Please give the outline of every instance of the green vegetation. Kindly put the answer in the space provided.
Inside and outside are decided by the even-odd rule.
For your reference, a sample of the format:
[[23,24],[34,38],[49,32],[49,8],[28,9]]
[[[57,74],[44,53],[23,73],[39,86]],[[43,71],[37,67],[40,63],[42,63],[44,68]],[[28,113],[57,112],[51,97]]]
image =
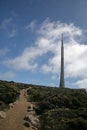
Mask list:
[[23,89],[30,88],[28,87],[32,85],[21,83],[17,83],[13,81],[7,82],[9,81],[6,81],[0,80],[0,110],[4,110],[9,108],[9,104],[15,102],[17,98],[18,98],[20,94],[20,90]]
[[41,124],[39,128],[37,129],[42,130],[78,130],[82,129],[87,130],[87,92],[83,89],[64,89],[55,88],[45,87],[38,86],[32,85],[32,87],[28,89],[29,100],[36,103],[36,107],[35,110],[40,119],[40,124]]
[[9,108],[9,103],[11,103],[15,102],[19,95],[19,90],[20,90],[17,83],[12,82],[2,81],[0,79],[0,110],[3,110]]

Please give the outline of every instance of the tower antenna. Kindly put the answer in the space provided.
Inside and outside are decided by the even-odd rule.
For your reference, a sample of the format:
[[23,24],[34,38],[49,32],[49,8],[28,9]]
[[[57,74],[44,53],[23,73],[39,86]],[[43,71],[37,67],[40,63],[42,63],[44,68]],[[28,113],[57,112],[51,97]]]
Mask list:
[[61,66],[60,79],[60,83],[59,88],[64,88],[65,87],[64,78],[64,50],[63,39],[63,35],[62,33],[61,44]]

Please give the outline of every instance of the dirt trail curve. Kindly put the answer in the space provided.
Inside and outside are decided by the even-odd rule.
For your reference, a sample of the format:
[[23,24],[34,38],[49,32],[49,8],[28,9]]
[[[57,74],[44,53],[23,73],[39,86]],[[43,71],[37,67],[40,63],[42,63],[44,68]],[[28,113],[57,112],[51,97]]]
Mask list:
[[19,100],[16,101],[12,109],[11,107],[6,113],[6,118],[0,120],[0,130],[32,130],[32,128],[31,127],[27,128],[24,126],[24,118],[27,112],[27,109],[29,105],[31,105],[27,100],[25,96],[26,90],[21,90],[21,92]]

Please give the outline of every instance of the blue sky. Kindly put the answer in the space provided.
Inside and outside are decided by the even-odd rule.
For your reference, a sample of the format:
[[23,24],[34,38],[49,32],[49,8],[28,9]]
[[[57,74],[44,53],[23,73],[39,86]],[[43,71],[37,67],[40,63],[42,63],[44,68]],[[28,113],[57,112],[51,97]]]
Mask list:
[[87,61],[87,36],[86,38],[87,32],[87,0],[7,0],[0,0],[0,79],[7,80],[12,80],[18,82],[47,85],[50,86],[59,86],[60,63],[60,52],[61,36],[62,32],[64,36],[65,58],[65,81],[66,87],[77,88],[87,88],[87,65],[86,67]]

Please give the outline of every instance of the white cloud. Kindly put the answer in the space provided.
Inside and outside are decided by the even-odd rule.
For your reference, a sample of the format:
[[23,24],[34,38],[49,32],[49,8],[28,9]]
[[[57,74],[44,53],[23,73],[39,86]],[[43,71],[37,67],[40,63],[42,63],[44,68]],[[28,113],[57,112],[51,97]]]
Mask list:
[[16,76],[15,75],[13,72],[9,72],[1,73],[0,71],[0,79],[12,79]]
[[26,30],[30,30],[30,28],[32,32],[33,32],[36,26],[36,20],[34,20],[28,24],[25,28]]
[[87,62],[86,61],[87,49],[87,45],[83,45],[76,43],[74,44],[76,45],[70,45],[66,47],[65,48],[65,67],[66,75],[69,76],[77,77],[78,76],[86,76],[87,75],[86,72],[87,68],[86,64]]
[[7,35],[10,39],[11,38],[15,36],[17,32],[16,26],[13,21],[13,18],[11,16],[10,18],[4,19],[0,24],[0,29],[4,31]]
[[4,62],[4,64],[9,65],[7,66],[11,65],[11,67],[17,70],[32,70],[36,68],[37,67],[37,63],[34,63],[34,61],[38,55],[40,55],[41,52],[36,49],[32,47],[30,48],[26,48],[23,53],[23,54],[19,56],[14,59],[10,59]]
[[[52,73],[53,76],[56,75],[60,74],[60,52],[61,36],[62,32],[64,34],[64,38],[65,54],[65,77],[67,78],[71,77],[69,78],[83,77],[83,79],[87,77],[87,58],[86,60],[87,52],[87,45],[83,44],[81,44],[81,40],[79,39],[82,39],[84,35],[82,29],[78,27],[71,23],[71,24],[62,23],[58,21],[55,22],[48,19],[46,19],[40,26],[40,27],[37,32],[38,34],[38,36],[35,43],[35,46],[31,47],[25,48],[22,54],[19,56],[13,59],[10,59],[4,62],[7,65],[15,69],[20,70],[33,70],[37,68],[39,65],[39,69],[42,70],[43,73]],[[46,56],[49,55],[49,58],[44,63],[40,64],[38,63],[38,59],[41,58],[44,56],[48,57]],[[79,83],[76,85],[80,86]],[[32,25],[31,28],[33,27],[33,24],[30,25]],[[51,55],[48,54],[50,53]]]
[[84,79],[77,81],[75,85],[79,86],[81,88],[86,88],[87,90],[87,78],[85,79]]

